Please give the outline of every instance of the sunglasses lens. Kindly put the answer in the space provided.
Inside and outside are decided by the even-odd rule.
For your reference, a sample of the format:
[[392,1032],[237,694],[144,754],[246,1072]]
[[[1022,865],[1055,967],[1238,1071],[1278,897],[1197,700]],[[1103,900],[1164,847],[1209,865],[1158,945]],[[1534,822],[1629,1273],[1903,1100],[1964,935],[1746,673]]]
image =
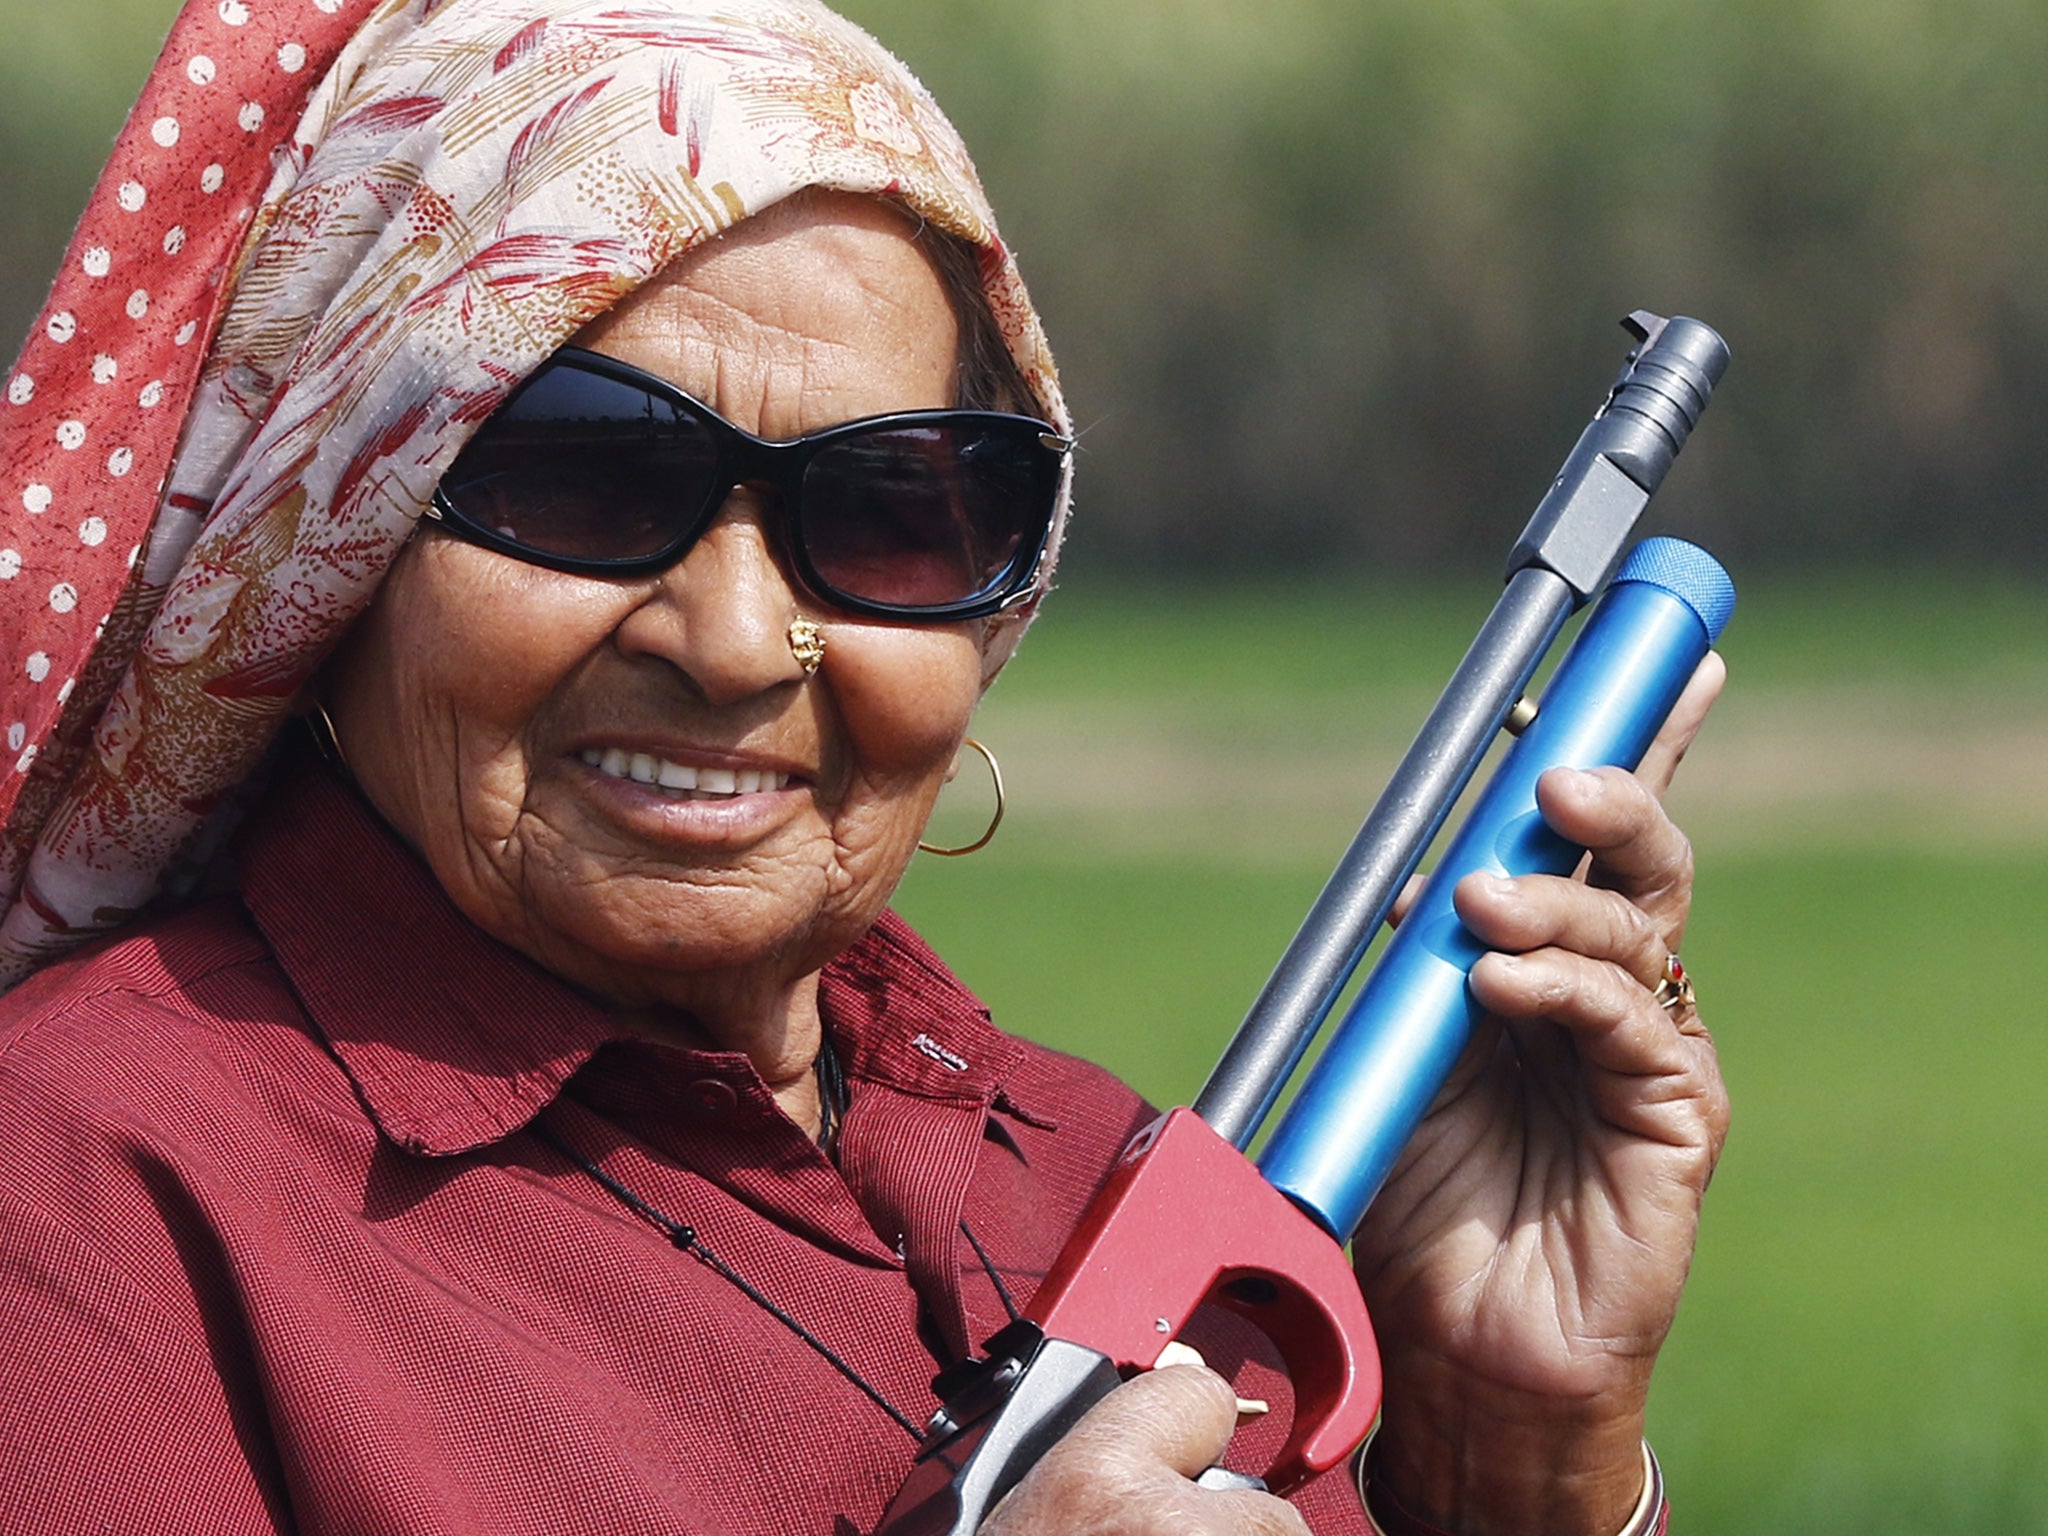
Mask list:
[[[756,476],[796,493],[784,511],[796,560],[825,597],[915,612],[971,605],[990,610],[1028,573],[1047,532],[1060,472],[1060,455],[1040,437],[1046,428],[1023,418],[951,413],[943,418],[860,425],[790,446],[748,440],[685,397],[573,360],[538,371],[476,434],[438,488],[457,521],[508,552],[568,569],[643,574],[679,558],[734,480]],[[775,474],[787,455],[803,464],[795,487]]]
[[847,597],[904,608],[932,608],[968,601],[994,592],[1034,558],[1047,523],[1058,472],[1058,457],[1039,443],[1036,425],[1013,421],[876,428],[827,443],[812,457],[803,480],[798,537],[818,578]]
[[716,470],[716,445],[708,429],[681,406],[600,374],[559,367],[546,370],[496,413],[465,449],[441,485],[442,494],[471,522],[538,555],[588,561],[630,561],[656,555],[676,541],[683,518],[693,518],[703,506]]

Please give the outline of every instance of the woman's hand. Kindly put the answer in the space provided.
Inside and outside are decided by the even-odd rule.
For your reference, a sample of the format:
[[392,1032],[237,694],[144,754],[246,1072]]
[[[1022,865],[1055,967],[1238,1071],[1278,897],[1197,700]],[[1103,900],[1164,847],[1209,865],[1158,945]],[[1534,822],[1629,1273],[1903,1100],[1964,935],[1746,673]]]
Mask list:
[[1710,1037],[1691,1008],[1667,1012],[1652,995],[1686,926],[1693,875],[1690,847],[1658,801],[1719,690],[1725,668],[1708,656],[1638,772],[1553,770],[1539,783],[1539,804],[1555,830],[1593,851],[1583,878],[1468,876],[1455,892],[1460,917],[1493,952],[1475,966],[1471,987],[1490,1012],[1355,1237],[1356,1266],[1385,1355],[1385,1412],[1374,1452],[1376,1475],[1415,1513],[1467,1536],[1610,1536],[1624,1524],[1642,1489],[1640,1438],[1651,1367],[1673,1318],[1693,1249],[1700,1201],[1725,1137],[1729,1109]]
[[1190,1481],[1220,1457],[1237,1421],[1236,1396],[1228,1382],[1203,1366],[1179,1365],[1144,1373],[1110,1393],[1043,1457],[979,1528],[980,1536],[1307,1536],[1308,1528],[1294,1507],[1271,1495],[1249,1490],[1208,1490]]

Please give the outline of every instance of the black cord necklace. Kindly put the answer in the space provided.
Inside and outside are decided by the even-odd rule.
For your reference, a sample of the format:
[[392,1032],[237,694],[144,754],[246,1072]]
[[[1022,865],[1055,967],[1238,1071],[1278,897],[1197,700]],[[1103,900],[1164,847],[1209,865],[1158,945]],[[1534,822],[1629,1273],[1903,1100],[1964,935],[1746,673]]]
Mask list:
[[836,1162],[838,1133],[846,1111],[848,1090],[837,1052],[828,1034],[821,1034],[820,1048],[815,1063],[815,1070],[818,1083],[820,1126],[816,1142]]
[[[693,1227],[657,1209],[537,1121],[529,1127],[537,1138],[583,1172],[632,1213],[663,1234],[672,1245],[721,1277],[760,1309],[773,1317],[879,1408],[917,1443],[924,1441],[925,1428],[891,1402],[834,1349],[712,1251]],[[845,1115],[845,1081],[828,1040],[820,1051],[821,1120],[820,1144],[829,1154]],[[1012,1321],[1021,1315],[987,1252],[963,1218],[961,1229],[985,1270]]]
[[662,1233],[674,1247],[694,1258],[736,1288],[744,1296],[782,1324],[883,1411],[915,1441],[923,1440],[923,1427],[897,1407],[831,1347],[708,1248],[694,1228],[658,1210],[536,1122],[531,1129],[538,1138],[584,1172],[634,1214]]

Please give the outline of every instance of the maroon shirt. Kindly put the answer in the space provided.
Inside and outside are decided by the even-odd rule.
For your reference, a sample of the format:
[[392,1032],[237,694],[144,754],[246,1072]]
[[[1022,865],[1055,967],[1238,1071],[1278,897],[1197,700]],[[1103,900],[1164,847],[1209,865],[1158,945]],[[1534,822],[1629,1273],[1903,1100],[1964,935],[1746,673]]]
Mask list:
[[[930,1376],[1001,1326],[1008,1314],[961,1230],[963,1217],[1020,1303],[1028,1297],[1146,1106],[1099,1069],[1007,1036],[905,925],[891,915],[824,974],[821,1003],[851,1091],[835,1164],[781,1111],[744,1056],[620,1039],[602,1010],[464,921],[420,862],[345,788],[310,768],[282,784],[243,841],[242,894],[148,923],[40,974],[0,1002],[0,1529],[351,1533],[375,1536],[533,1532],[853,1533],[871,1528],[909,1466],[912,1438],[782,1323],[622,1205],[534,1134],[536,1121],[666,1215],[693,1226],[717,1256],[818,1336],[913,1421],[931,1412]],[[1191,1340],[1275,1414],[1236,1437],[1232,1462],[1268,1460],[1292,1408],[1259,1338],[1219,1312]],[[1320,1532],[1364,1530],[1355,1489],[1339,1470],[1297,1498]]]

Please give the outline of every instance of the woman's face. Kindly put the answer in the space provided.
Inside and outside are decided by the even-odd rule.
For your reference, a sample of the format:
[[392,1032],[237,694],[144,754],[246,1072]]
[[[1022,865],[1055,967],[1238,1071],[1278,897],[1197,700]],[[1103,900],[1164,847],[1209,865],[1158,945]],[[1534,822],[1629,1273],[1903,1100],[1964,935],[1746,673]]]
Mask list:
[[[680,564],[660,576],[623,580],[554,573],[428,530],[408,547],[330,672],[331,706],[348,763],[376,807],[418,849],[471,920],[589,992],[615,1003],[677,1006],[711,1026],[722,1014],[771,1007],[875,920],[905,867],[958,747],[981,686],[983,625],[911,626],[856,619],[820,605],[796,586],[779,552],[766,493],[742,487]],[[896,212],[863,198],[811,195],[777,206],[689,256],[576,338],[578,343],[660,375],[755,434],[784,439],[867,414],[951,405],[956,327],[943,287]],[[677,792],[605,771],[623,754],[691,768],[720,788]],[[791,653],[789,624],[802,614],[824,625],[823,666],[807,678]]]

